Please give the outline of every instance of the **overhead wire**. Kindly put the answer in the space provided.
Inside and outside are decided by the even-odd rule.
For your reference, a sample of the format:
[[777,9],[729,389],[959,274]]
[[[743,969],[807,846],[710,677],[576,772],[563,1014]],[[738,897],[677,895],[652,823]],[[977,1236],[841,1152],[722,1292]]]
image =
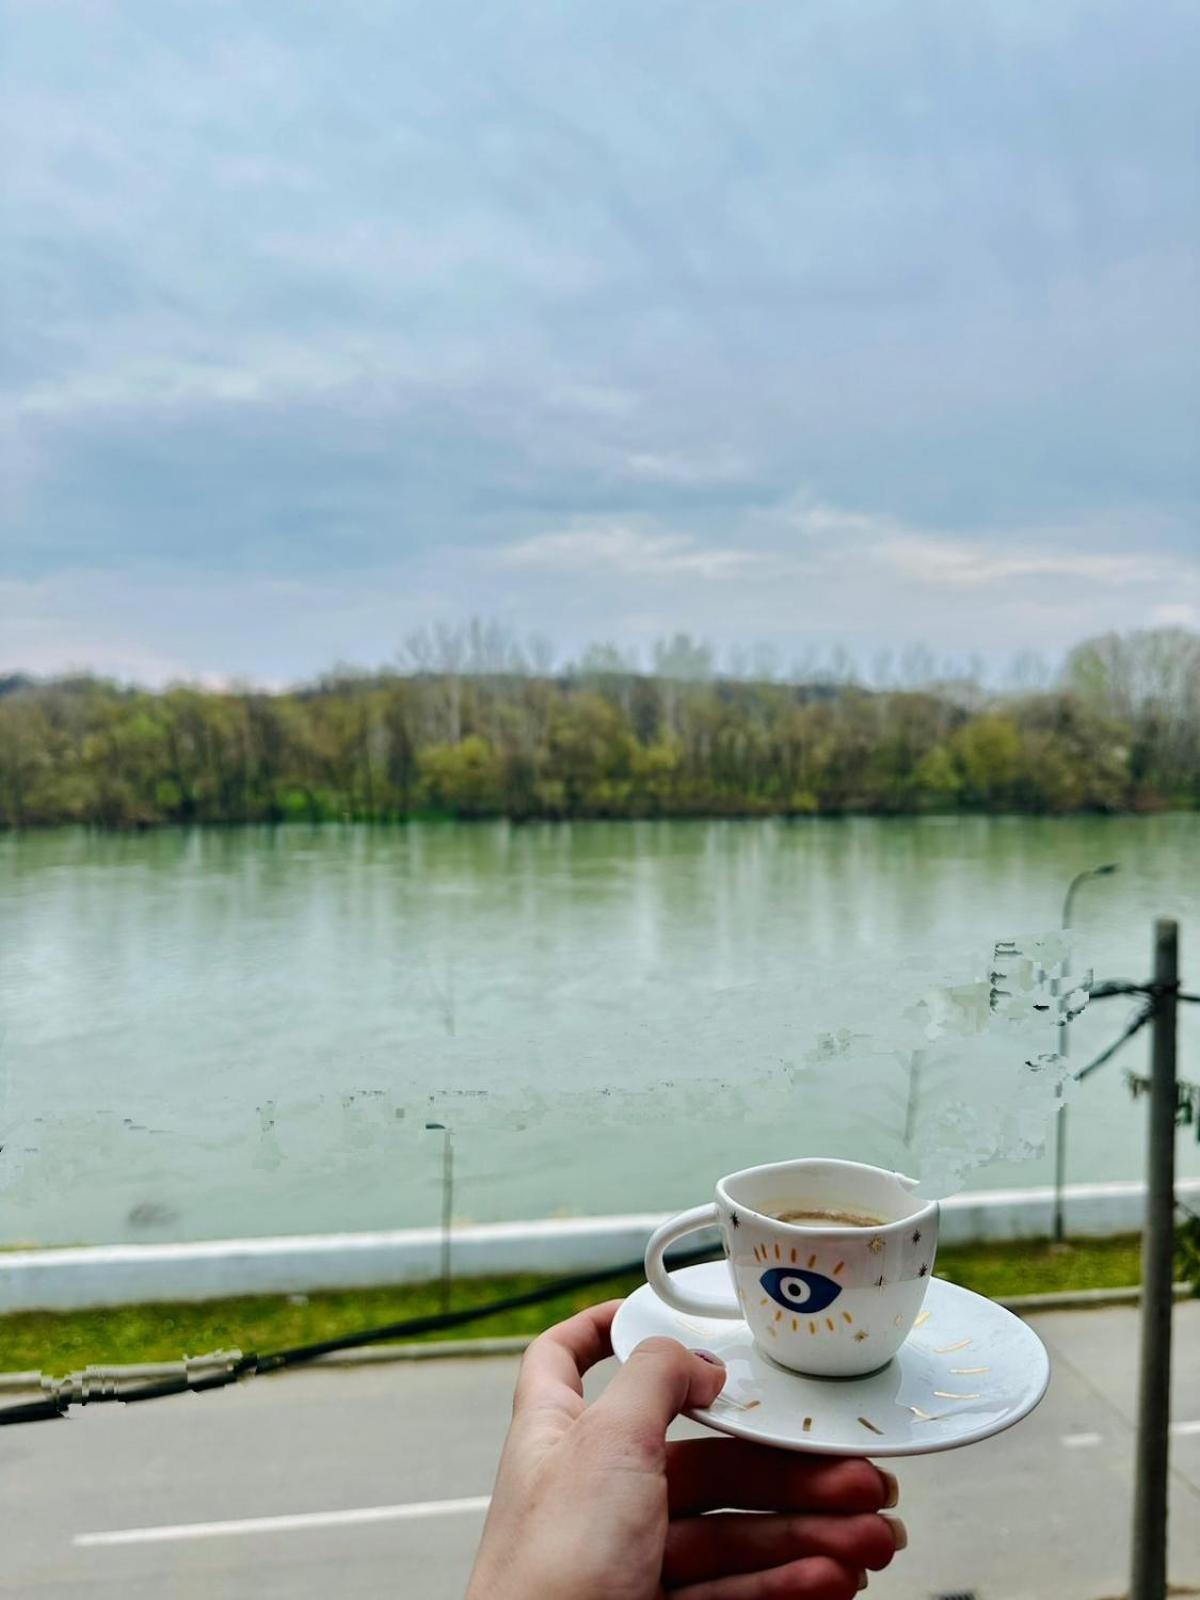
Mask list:
[[[187,1392],[203,1392],[227,1386],[248,1377],[270,1373],[297,1366],[337,1352],[391,1340],[410,1339],[463,1327],[489,1317],[533,1306],[556,1298],[642,1271],[641,1257],[633,1261],[556,1278],[523,1292],[462,1309],[400,1320],[332,1338],[262,1354],[232,1351],[177,1364],[180,1370],[169,1376],[121,1386],[109,1375],[103,1378],[96,1368],[97,1383],[88,1384],[88,1368],[61,1381],[45,1380],[50,1391],[38,1399],[0,1406],[0,1426],[63,1417],[72,1406],[114,1401],[130,1404]],[[720,1251],[709,1249],[671,1255],[672,1267],[683,1267],[720,1258]],[[217,1371],[205,1364],[210,1361],[223,1361]]]
[[[467,1308],[402,1320],[332,1338],[267,1353],[222,1352],[178,1363],[179,1370],[172,1375],[123,1387],[110,1375],[101,1376],[103,1369],[87,1368],[62,1380],[42,1380],[50,1392],[35,1400],[0,1406],[0,1426],[64,1417],[71,1407],[113,1400],[131,1404],[188,1392],[201,1393],[231,1385],[248,1377],[276,1372],[342,1351],[391,1340],[411,1339],[459,1328],[495,1315],[529,1307],[641,1271],[641,1258],[614,1266],[566,1276],[542,1284],[528,1291]],[[1200,994],[1182,993],[1178,984],[1134,983],[1118,979],[1090,987],[1090,1000],[1140,994],[1148,1000],[1115,1041],[1073,1076],[1080,1082],[1107,1062],[1154,1016],[1161,998],[1172,991],[1180,1002],[1200,1003]],[[720,1258],[718,1252],[701,1250],[672,1257],[672,1266],[686,1266]]]

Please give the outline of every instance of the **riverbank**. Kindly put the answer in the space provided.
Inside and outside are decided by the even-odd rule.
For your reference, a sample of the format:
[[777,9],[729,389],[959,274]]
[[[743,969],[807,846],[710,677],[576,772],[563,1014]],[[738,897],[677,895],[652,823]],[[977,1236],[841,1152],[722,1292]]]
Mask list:
[[[664,658],[652,676],[610,659],[542,675],[511,659],[491,668],[332,676],[287,692],[213,690],[181,685],[156,693],[85,676],[40,683],[18,675],[0,680],[0,828],[69,823],[134,828],[158,824],[368,821],[425,816],[556,820],[918,814],[949,811],[1054,814],[1130,812],[1200,806],[1200,768],[1190,701],[1168,720],[1155,700],[1131,708],[1100,642],[1074,651],[1058,685],[1002,695],[963,681],[871,689],[847,677],[788,682],[713,677],[711,659]],[[1182,668],[1200,658],[1200,638],[1177,632],[1158,644]]]
[[[443,1304],[439,1283],[418,1283],[389,1288],[286,1296],[244,1296],[204,1302],[153,1304],[64,1312],[26,1312],[0,1317],[0,1372],[36,1370],[58,1374],[86,1365],[165,1361],[214,1349],[272,1350],[341,1336],[356,1330],[439,1313]],[[1140,1283],[1139,1239],[1135,1234],[1106,1239],[1077,1239],[1060,1248],[1045,1240],[943,1247],[938,1256],[938,1275],[998,1300],[1020,1295],[1124,1288]],[[539,1304],[479,1320],[454,1334],[457,1339],[533,1335],[596,1300],[628,1294],[643,1280],[636,1271],[603,1286],[560,1296]],[[537,1274],[520,1274],[455,1282],[451,1290],[451,1308],[461,1309],[533,1290],[548,1280]]]

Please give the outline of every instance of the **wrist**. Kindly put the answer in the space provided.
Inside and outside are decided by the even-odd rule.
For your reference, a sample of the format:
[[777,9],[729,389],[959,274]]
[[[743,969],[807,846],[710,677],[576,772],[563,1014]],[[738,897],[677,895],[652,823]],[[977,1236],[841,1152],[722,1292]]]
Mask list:
[[523,1569],[520,1562],[500,1563],[489,1561],[485,1552],[480,1552],[470,1578],[464,1600],[567,1600],[568,1590],[549,1584],[544,1575],[533,1576]]

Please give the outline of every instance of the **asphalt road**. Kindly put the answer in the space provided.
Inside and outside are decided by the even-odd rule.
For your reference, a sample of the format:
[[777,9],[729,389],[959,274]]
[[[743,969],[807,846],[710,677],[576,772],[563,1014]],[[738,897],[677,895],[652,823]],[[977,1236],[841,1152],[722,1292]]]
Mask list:
[[[499,1358],[313,1370],[259,1380],[236,1389],[125,1408],[103,1407],[65,1420],[0,1431],[0,1595],[135,1600],[328,1600],[460,1600],[508,1413],[515,1361]],[[1126,1592],[1137,1313],[1123,1309],[1041,1315],[1034,1322],[1051,1351],[1054,1373],[1049,1394],[1034,1416],[1005,1435],[957,1453],[896,1462],[911,1543],[888,1572],[871,1577],[871,1592],[901,1600],[960,1594],[983,1600],[1106,1600]],[[1200,1595],[1200,1303],[1177,1308],[1171,1581]]]

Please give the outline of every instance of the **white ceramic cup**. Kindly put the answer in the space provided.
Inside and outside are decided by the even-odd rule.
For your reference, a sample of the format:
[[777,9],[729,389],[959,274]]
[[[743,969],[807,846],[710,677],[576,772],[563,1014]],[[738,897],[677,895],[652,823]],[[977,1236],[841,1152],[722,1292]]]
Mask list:
[[[879,1168],[842,1160],[809,1158],[745,1169],[717,1181],[715,1202],[686,1211],[656,1229],[644,1254],[647,1280],[666,1305],[691,1316],[745,1319],[759,1348],[780,1365],[808,1375],[851,1378],[884,1366],[901,1347],[919,1314],[935,1259],[939,1214],[937,1202],[914,1201],[915,1180]],[[687,1233],[711,1226],[720,1227],[734,1292],[719,1297],[687,1291],[665,1269],[663,1252]],[[881,1218],[878,1226],[787,1223],[775,1213],[804,1209]]]

